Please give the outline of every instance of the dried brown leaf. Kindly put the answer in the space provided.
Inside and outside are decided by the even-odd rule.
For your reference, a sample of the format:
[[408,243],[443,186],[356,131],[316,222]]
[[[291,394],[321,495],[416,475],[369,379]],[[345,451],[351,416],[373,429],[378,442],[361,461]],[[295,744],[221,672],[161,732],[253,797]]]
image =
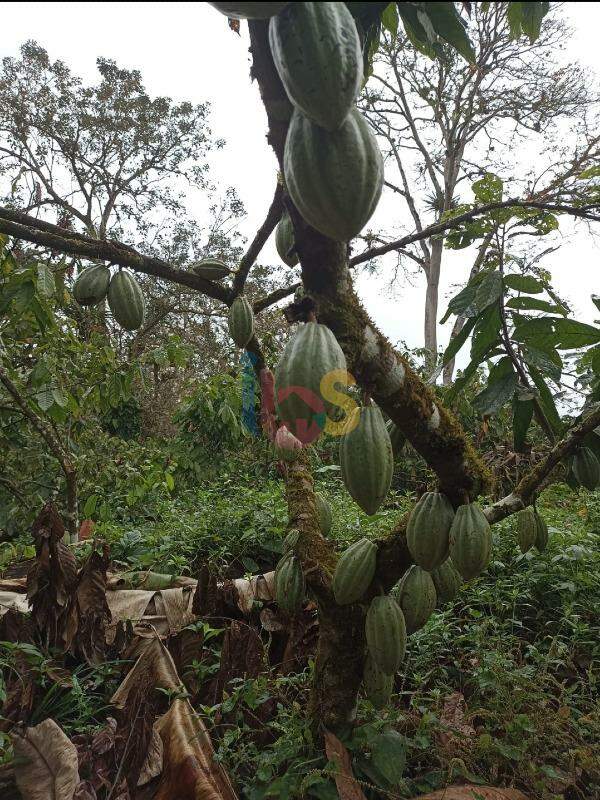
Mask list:
[[508,789],[475,785],[462,785],[449,787],[430,793],[418,796],[418,800],[528,800],[527,796],[518,790],[510,788]]
[[79,782],[77,750],[57,724],[52,719],[47,719],[35,727],[27,728],[20,733],[13,733],[12,737],[15,756],[15,779],[23,800],[73,800],[73,795]]
[[324,734],[325,749],[327,757],[334,764],[335,768],[334,778],[340,800],[366,800],[364,793],[355,778],[352,769],[350,756],[347,750],[341,741],[332,733],[326,730]]

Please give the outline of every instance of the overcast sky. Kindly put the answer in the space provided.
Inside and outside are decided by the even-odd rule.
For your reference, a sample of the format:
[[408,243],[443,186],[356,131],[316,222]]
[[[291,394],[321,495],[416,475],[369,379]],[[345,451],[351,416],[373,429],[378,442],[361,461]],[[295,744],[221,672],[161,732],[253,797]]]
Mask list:
[[[206,3],[4,3],[2,7],[2,31],[0,56],[17,55],[21,43],[32,38],[47,49],[52,59],[60,58],[87,82],[97,79],[95,59],[100,56],[114,59],[123,67],[140,69],[150,95],[168,95],[175,99],[196,102],[210,101],[212,107],[211,124],[214,135],[226,139],[226,148],[212,157],[212,179],[237,188],[249,214],[240,228],[250,238],[266,213],[275,183],[276,162],[265,139],[266,121],[256,86],[250,83],[247,35],[238,37],[229,30],[226,19]],[[361,278],[358,287],[373,318],[393,341],[405,340],[409,346],[422,346],[424,280],[419,276],[390,293],[386,283],[394,262],[384,263],[381,279]],[[598,245],[582,230],[573,235],[573,226],[562,218],[561,229],[567,236],[564,246],[543,264],[552,271],[557,289],[572,302],[579,320],[593,321],[595,309],[588,295],[600,292],[598,273],[600,254]],[[567,55],[600,73],[600,49],[598,45],[600,3],[568,3],[562,7],[576,30]],[[468,254],[452,254],[441,287],[441,313],[455,285],[466,279],[472,260]],[[388,204],[378,210],[378,223],[394,222],[392,206]],[[271,241],[260,260],[279,262]],[[440,343],[446,343],[451,323],[440,327]]]

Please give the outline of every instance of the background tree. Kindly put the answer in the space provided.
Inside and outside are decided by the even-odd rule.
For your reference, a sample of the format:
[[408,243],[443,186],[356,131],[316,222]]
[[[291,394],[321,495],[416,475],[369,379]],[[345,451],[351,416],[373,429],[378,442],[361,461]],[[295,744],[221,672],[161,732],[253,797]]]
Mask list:
[[[411,47],[409,35],[398,31],[398,19],[388,12],[384,22],[387,26],[373,64],[373,73],[359,104],[382,141],[386,158],[386,187],[397,197],[398,225],[407,216],[417,232],[440,220],[467,196],[469,184],[485,173],[494,172],[501,176],[508,196],[574,202],[578,195],[577,175],[598,160],[600,143],[597,120],[598,101],[587,74],[577,64],[560,62],[560,52],[571,33],[557,8],[544,17],[538,38],[515,37],[514,12],[507,3],[474,4],[466,27],[475,52],[469,62],[450,46],[445,46],[439,58],[432,60],[432,46]],[[444,258],[444,236],[423,239],[397,253],[402,264],[412,260],[425,275],[427,285],[424,306],[424,347],[436,356],[439,288]],[[474,258],[472,276],[484,262],[491,239],[482,241]],[[447,384],[452,379],[452,361],[443,373]],[[458,320],[452,335],[458,334],[462,321]]]

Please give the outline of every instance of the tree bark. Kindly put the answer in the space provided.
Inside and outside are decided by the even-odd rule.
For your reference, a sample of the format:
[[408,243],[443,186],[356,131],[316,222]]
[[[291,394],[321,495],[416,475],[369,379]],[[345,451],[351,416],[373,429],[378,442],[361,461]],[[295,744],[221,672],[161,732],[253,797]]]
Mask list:
[[431,254],[426,272],[426,282],[427,280],[424,321],[424,344],[430,355],[431,367],[434,367],[437,360],[437,325],[439,294],[439,284],[441,268],[443,245],[443,240],[436,240],[431,241]]

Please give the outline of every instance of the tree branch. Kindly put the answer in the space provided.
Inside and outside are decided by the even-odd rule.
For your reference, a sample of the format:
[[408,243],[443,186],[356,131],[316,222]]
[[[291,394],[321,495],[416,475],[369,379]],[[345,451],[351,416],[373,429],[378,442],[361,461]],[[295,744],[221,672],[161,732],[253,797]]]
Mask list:
[[381,246],[370,249],[354,257],[349,262],[350,266],[354,266],[416,242],[442,233],[448,230],[461,227],[462,224],[492,211],[513,207],[528,208],[567,214],[579,218],[596,222],[600,222],[600,202],[579,207],[568,205],[529,200],[510,199],[505,201],[479,206],[453,218],[430,225],[422,230]]
[[232,299],[242,292],[249,272],[259,254],[267,240],[272,233],[280,219],[283,209],[283,186],[278,182],[276,186],[272,201],[266,217],[245,254],[240,261],[238,268],[233,280],[232,291]]

